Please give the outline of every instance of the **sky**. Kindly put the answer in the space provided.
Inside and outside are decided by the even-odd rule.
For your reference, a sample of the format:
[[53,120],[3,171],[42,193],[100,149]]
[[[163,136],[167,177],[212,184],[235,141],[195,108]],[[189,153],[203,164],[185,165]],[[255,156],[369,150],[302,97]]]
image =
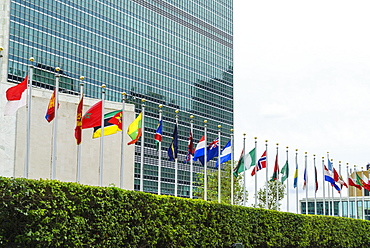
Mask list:
[[[288,160],[290,167],[289,185],[290,197],[289,211],[295,211],[295,191],[292,186],[295,163],[295,149],[298,149],[299,183],[299,200],[306,195],[302,189],[305,158],[303,153],[307,152],[309,189],[309,197],[314,197],[313,184],[309,182],[313,177],[313,155],[316,154],[316,163],[319,173],[319,190],[316,197],[322,196],[322,162],[320,158],[325,157],[326,166],[328,153],[338,171],[338,162],[342,161],[342,174],[346,175],[346,162],[350,168],[365,166],[370,160],[369,150],[370,132],[370,34],[368,30],[370,1],[320,0],[303,1],[291,0],[234,0],[234,85],[235,157],[237,161],[243,147],[243,133],[246,133],[246,150],[251,150],[254,146],[254,137],[257,137],[257,157],[261,156],[265,148],[265,140],[268,140],[268,150],[269,176],[271,176],[276,154],[276,143],[279,143],[279,164],[281,169],[287,158],[286,151],[288,146]],[[254,203],[254,179],[248,176],[247,190],[250,192],[249,203]],[[265,171],[259,176],[258,189],[265,181]],[[286,209],[286,198],[283,202],[283,210]],[[343,190],[343,195],[347,196],[347,191]]]

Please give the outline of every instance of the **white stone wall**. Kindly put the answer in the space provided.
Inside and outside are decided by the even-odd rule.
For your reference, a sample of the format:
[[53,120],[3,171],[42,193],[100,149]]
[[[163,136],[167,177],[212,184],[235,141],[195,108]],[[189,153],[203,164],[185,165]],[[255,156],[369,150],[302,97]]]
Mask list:
[[[37,179],[42,178],[51,178],[51,164],[53,137],[53,121],[49,124],[45,119],[45,115],[46,111],[52,91],[43,89],[37,89],[33,88],[32,93],[30,151],[29,174],[29,178]],[[74,130],[76,123],[76,113],[79,97],[61,93],[59,95],[60,107],[58,111],[56,176],[56,180],[75,182],[77,173],[77,147],[74,135]],[[24,173],[26,140],[26,121],[27,113],[26,106],[18,110],[16,117],[1,117],[6,118],[14,119],[15,126],[10,122],[6,122],[6,125],[1,124],[0,134],[2,138],[1,145],[3,154],[7,159],[6,163],[0,162],[0,175],[5,176],[23,177]],[[81,183],[91,185],[99,185],[100,171],[99,173],[100,147],[100,138],[96,139],[92,139],[93,129],[84,129],[83,133],[81,163]],[[103,186],[114,185],[120,187],[121,149],[121,145],[122,131],[118,133],[104,137],[104,156],[103,179]],[[124,184],[123,188],[128,189],[134,189],[134,145],[128,146],[127,143],[130,139],[126,132],[128,125],[135,119],[134,106],[130,104],[126,104],[124,116],[124,124],[123,128],[124,132]],[[105,102],[105,113],[123,108],[122,103]],[[87,111],[89,107],[99,101],[98,99],[91,99],[85,98],[84,103],[83,114]],[[0,86],[3,88],[0,93],[3,98],[6,95],[4,90],[15,85],[10,83],[5,83]],[[13,145],[13,135],[15,135],[15,144]]]

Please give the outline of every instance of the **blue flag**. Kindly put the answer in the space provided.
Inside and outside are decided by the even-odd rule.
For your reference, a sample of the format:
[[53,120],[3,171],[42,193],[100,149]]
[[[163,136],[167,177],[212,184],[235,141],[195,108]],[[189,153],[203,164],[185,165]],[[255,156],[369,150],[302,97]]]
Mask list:
[[[223,149],[220,155],[220,164],[221,164],[230,160],[231,160],[232,149],[231,148],[231,141],[229,141]],[[218,168],[218,161],[217,159],[216,166],[214,167]]]
[[[218,156],[219,142],[218,138],[217,138],[208,145],[207,150],[207,162],[214,158]],[[204,165],[204,155],[200,157],[198,157],[198,158],[202,165]]]
[[173,131],[172,141],[170,147],[169,146],[168,151],[169,161],[175,161],[173,160],[177,159],[178,151],[178,137],[177,124],[175,124],[174,133]]

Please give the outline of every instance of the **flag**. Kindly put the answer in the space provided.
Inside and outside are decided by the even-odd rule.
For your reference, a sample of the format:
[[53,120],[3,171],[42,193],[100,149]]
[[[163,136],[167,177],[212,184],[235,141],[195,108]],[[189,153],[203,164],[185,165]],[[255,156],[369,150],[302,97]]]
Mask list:
[[330,161],[328,157],[328,169],[329,171],[333,171],[333,165],[331,161]]
[[101,125],[102,111],[102,101],[100,101],[96,103],[91,107],[88,110],[84,115],[82,118],[82,129],[92,128]]
[[305,167],[304,174],[304,179],[303,190],[305,190],[307,185],[307,180],[306,169]]
[[296,163],[296,167],[294,175],[294,188],[296,188],[298,183],[298,163]]
[[[51,122],[55,117],[55,107],[54,109],[55,103],[55,90],[54,90],[52,95],[51,96],[48,106],[47,111],[45,117],[45,119],[49,122]],[[58,110],[60,105],[58,102]]]
[[340,175],[338,173],[334,167],[333,170],[334,181],[339,183],[341,186],[341,188],[344,186],[348,188],[348,186],[344,181]]
[[[209,144],[207,148],[207,162],[214,158],[218,156],[219,146],[219,141],[217,137],[216,139]],[[202,165],[204,165],[204,156],[202,156],[198,158]]]
[[370,191],[370,185],[368,183],[368,179],[364,173],[363,172],[362,181],[363,179],[363,184],[364,184],[363,188],[369,191]]
[[173,160],[177,159],[178,151],[178,135],[177,124],[175,124],[175,126],[172,137],[172,141],[168,150],[169,161],[175,161]]
[[341,189],[340,189],[338,185],[336,185],[335,181],[332,175],[331,174],[331,173],[325,165],[324,166],[324,180],[328,182],[329,182],[339,193]]
[[[118,131],[122,131],[118,126],[110,122],[109,121],[115,116],[121,112],[121,110],[117,110],[117,111],[110,112],[104,115],[104,136],[105,136],[117,133]],[[92,138],[97,138],[101,137],[101,124],[98,126],[94,127],[94,130]]]
[[107,121],[110,123],[118,126],[119,129],[122,130],[122,127],[123,115],[122,111],[117,111],[119,112],[115,111],[118,112],[109,120]]
[[188,152],[186,156],[186,158],[184,162],[185,163],[189,161],[190,161],[192,155],[193,157],[194,155],[194,144],[192,132],[190,131],[189,137],[188,140]]
[[203,135],[202,137],[199,141],[194,152],[193,160],[196,161],[198,157],[204,156],[204,152],[206,144],[205,142],[205,138]]
[[249,169],[250,167],[255,165],[256,160],[255,155],[255,148],[254,148],[246,155],[245,162],[244,159],[244,151],[243,149],[242,154],[235,169],[234,170],[234,175],[237,177],[239,173]]
[[[231,141],[229,141],[225,146],[221,152],[220,157],[220,164],[221,164],[230,160],[231,160],[231,155],[232,151],[231,146]],[[214,167],[218,168],[218,161],[217,159],[216,166]]]
[[82,96],[78,105],[77,110],[76,119],[75,136],[77,145],[81,144],[82,140],[82,119],[83,101],[83,96]]
[[367,185],[359,175],[355,172],[356,176],[356,184],[357,184],[361,187],[365,189],[369,188],[367,186]]
[[26,105],[27,101],[27,96],[28,78],[28,74],[23,81],[17,85],[14,86],[7,89],[6,94],[6,98],[8,102],[6,104],[4,108],[4,115],[7,116],[15,115],[18,109]]
[[279,169],[278,162],[278,154],[276,154],[276,156],[274,170],[273,174],[270,180],[270,181],[274,181],[278,180]]
[[357,184],[355,180],[350,176],[348,176],[348,182],[349,186],[351,186],[355,187],[360,190],[361,190],[361,186]]
[[158,124],[154,139],[155,139],[155,141],[157,152],[159,148],[159,145],[162,141],[162,120],[160,120]]
[[252,171],[251,175],[254,176],[256,172],[264,168],[266,168],[266,152],[265,150],[261,157],[258,161],[257,164]]
[[289,174],[289,169],[288,160],[286,160],[286,162],[281,171],[282,176],[281,178],[281,182],[284,183],[284,181],[288,178]]
[[315,192],[319,191],[318,190],[318,183],[317,174],[317,170],[316,166],[314,167],[315,171]]
[[130,124],[128,128],[127,133],[130,137],[133,140],[129,142],[128,145],[135,144],[141,136],[142,134],[142,113],[140,113],[134,121]]

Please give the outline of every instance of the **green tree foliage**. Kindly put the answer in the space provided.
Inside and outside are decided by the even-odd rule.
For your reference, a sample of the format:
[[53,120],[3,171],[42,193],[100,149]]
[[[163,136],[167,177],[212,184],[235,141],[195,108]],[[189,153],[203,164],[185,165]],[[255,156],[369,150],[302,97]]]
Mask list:
[[[223,166],[221,172],[221,203],[231,203],[231,177],[230,179],[231,173],[231,162],[227,162],[222,164]],[[207,172],[207,200],[212,201],[218,201],[218,169],[209,169]],[[234,204],[239,205],[242,203],[243,199],[242,176],[237,177],[233,176],[233,180],[234,190]],[[197,187],[193,195],[200,199],[204,199],[204,173],[197,173]],[[248,192],[246,192],[246,200],[248,196]]]
[[[268,209],[280,210],[281,203],[280,203],[283,198],[284,198],[285,194],[286,185],[285,185],[279,181],[268,181]],[[257,202],[257,207],[262,208],[266,208],[266,184],[264,187],[260,189],[257,193],[257,198],[258,204]],[[277,204],[277,198],[279,202],[278,206]]]

